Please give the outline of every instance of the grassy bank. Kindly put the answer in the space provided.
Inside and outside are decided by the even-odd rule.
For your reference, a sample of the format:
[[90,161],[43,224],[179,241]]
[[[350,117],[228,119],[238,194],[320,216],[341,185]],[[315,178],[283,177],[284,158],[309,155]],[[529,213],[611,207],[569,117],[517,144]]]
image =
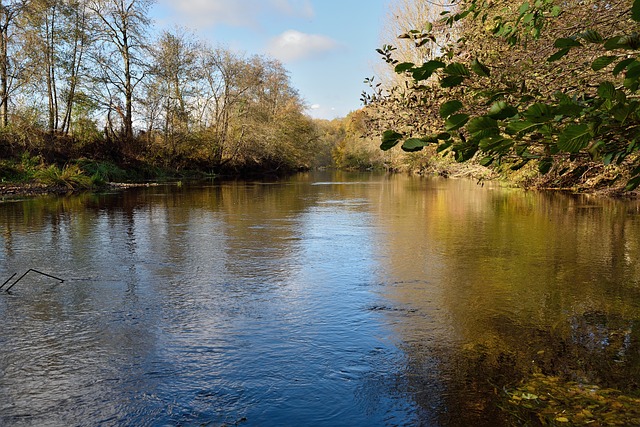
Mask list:
[[186,171],[179,174],[174,171],[142,164],[131,166],[126,169],[110,161],[98,161],[81,158],[61,165],[45,163],[41,157],[25,154],[18,160],[0,160],[0,195],[21,195],[62,194],[73,192],[96,190],[107,187],[113,182],[139,183],[152,180],[161,181],[209,176],[205,172]]

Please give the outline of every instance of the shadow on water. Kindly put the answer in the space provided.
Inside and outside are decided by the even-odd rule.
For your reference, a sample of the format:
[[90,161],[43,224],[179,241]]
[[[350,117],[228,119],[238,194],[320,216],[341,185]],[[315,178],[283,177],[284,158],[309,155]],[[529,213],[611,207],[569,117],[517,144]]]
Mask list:
[[402,425],[485,426],[623,422],[634,424],[640,373],[640,204],[550,193],[536,193],[474,185],[466,181],[325,172],[270,183],[240,182],[142,188],[107,194],[90,194],[61,198],[39,198],[0,204],[0,278],[32,267],[65,278],[65,285],[57,286],[34,277],[0,299],[0,425],[234,425]]

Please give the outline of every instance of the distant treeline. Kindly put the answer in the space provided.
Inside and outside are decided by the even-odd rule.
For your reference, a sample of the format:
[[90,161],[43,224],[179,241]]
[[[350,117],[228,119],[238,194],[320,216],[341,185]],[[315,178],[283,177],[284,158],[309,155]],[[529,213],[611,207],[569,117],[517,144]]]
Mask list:
[[287,71],[278,61],[264,56],[245,56],[227,49],[213,47],[180,30],[153,35],[149,16],[150,0],[5,0],[0,2],[0,160],[5,159],[0,174],[9,175],[19,169],[37,168],[37,162],[62,167],[80,159],[105,162],[122,167],[151,167],[178,171],[197,170],[215,173],[257,171],[279,173],[331,162],[330,148],[322,138],[322,124],[306,116],[304,102],[291,84]]

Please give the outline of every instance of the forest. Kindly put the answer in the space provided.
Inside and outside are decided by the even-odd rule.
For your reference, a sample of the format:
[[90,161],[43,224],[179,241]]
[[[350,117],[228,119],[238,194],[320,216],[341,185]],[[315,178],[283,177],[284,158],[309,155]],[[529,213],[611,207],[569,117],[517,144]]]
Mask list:
[[36,180],[48,184],[64,184],[70,187],[87,187],[94,182],[138,178],[155,178],[163,174],[228,174],[259,173],[278,174],[311,167],[330,158],[319,137],[318,125],[304,113],[306,106],[291,82],[287,71],[279,61],[265,56],[246,55],[224,48],[211,46],[184,30],[164,31],[156,35],[149,14],[151,0],[3,0],[0,5],[0,178],[3,182]]

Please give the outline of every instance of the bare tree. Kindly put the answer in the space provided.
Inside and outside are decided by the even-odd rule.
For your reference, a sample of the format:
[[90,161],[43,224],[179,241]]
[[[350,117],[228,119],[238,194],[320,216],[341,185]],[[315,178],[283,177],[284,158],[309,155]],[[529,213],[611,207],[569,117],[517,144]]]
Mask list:
[[145,40],[150,22],[147,12],[153,0],[88,0],[88,8],[92,13],[96,23],[94,30],[98,45],[94,55],[94,59],[100,74],[98,79],[105,87],[106,102],[109,116],[115,111],[120,117],[122,121],[121,135],[126,140],[130,140],[134,137],[133,126],[133,109],[136,86],[143,80],[146,70],[144,51],[147,45]]
[[12,60],[10,56],[13,38],[15,21],[19,17],[26,5],[26,0],[16,1],[12,1],[0,0],[0,126],[5,127],[9,124],[9,109],[10,96],[16,77],[17,68]]
[[191,112],[197,101],[199,92],[197,86],[197,82],[199,78],[198,65],[198,51],[200,47],[199,43],[193,41],[191,37],[183,32],[177,31],[173,33],[165,31],[160,36],[155,45],[150,48],[152,60],[152,65],[149,72],[150,76],[145,87],[145,100],[141,103],[147,109],[148,130],[161,129],[164,141],[164,148],[169,150],[168,157],[168,162],[177,155],[179,140],[185,138],[189,130],[191,122]]

